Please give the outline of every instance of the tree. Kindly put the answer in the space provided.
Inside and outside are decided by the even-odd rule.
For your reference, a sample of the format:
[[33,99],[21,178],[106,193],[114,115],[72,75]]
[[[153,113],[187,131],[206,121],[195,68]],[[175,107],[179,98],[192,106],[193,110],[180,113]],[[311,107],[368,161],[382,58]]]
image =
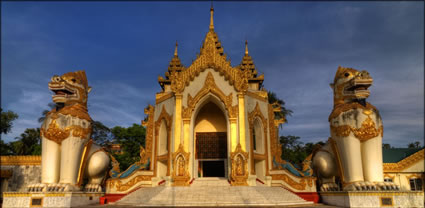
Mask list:
[[126,128],[118,126],[112,128],[111,130],[114,144],[115,143],[121,144],[121,148],[123,149],[123,154],[114,154],[113,156],[119,161],[120,165],[120,169],[123,170],[127,169],[130,165],[140,160],[139,154],[140,152],[140,146],[145,147],[145,138],[146,130],[142,125],[134,124],[130,127]]
[[3,140],[0,140],[0,155],[13,155],[14,152],[13,151],[10,144],[8,143],[4,143]]
[[18,117],[18,115],[12,111],[3,112],[3,111],[0,107],[1,116],[0,129],[0,133],[2,134],[6,134],[10,132],[13,125],[13,121],[17,119]]
[[41,147],[40,140],[41,142],[40,135],[40,129],[28,128],[20,135],[21,136],[14,139],[18,140],[10,143],[12,149],[15,154],[20,155],[41,155]]
[[93,121],[92,124],[92,131],[91,138],[98,144],[102,146],[106,146],[106,143],[110,140],[111,136],[111,131],[109,128],[99,121]]
[[49,106],[50,110],[43,110],[42,115],[38,120],[39,123],[43,123],[47,115],[52,109],[56,108],[56,104],[54,103],[48,103],[48,108]]
[[382,146],[383,149],[391,149],[392,148],[390,144],[386,143],[383,143]]
[[[292,115],[293,111],[286,108],[285,106],[285,102],[277,97],[275,93],[270,91],[268,91],[268,102],[274,106],[272,107],[280,107],[280,112],[275,112],[275,119],[279,120],[280,119],[284,119],[287,123],[287,117]],[[280,124],[279,127],[282,127],[282,124]]]
[[408,144],[408,148],[421,148],[420,142],[418,141],[411,143]]
[[311,154],[317,145],[321,145],[321,146],[325,145],[325,142],[321,141],[320,141],[316,143],[306,143],[305,145],[301,142],[299,141],[300,137],[296,136],[289,135],[287,136],[280,136],[280,143],[282,146],[282,153],[281,158],[290,162],[296,166],[301,167],[301,164],[307,156]]

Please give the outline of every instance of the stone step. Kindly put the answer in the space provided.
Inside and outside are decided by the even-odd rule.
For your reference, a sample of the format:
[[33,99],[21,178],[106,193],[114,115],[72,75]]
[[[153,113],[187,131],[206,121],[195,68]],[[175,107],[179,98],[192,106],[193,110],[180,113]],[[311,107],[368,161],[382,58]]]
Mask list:
[[[255,186],[252,187],[248,186],[230,186],[226,179],[220,178],[216,179],[212,178],[200,178],[195,180],[190,187],[173,187],[161,186],[150,188],[142,188],[124,197],[120,200],[114,203],[117,205],[128,205],[147,206],[256,206],[254,205],[260,206],[267,205],[271,206],[282,205],[303,205],[312,204],[312,202],[308,202],[289,191],[279,187]],[[226,182],[227,186],[224,186],[224,182]]]

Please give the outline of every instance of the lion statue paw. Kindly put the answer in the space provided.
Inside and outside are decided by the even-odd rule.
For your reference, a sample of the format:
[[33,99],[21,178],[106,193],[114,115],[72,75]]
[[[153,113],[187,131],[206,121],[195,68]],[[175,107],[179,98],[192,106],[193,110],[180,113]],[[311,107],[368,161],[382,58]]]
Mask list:
[[379,182],[380,183],[377,183],[378,188],[379,186],[379,190],[384,191],[396,191],[400,190],[400,186],[397,185],[392,182]]
[[79,191],[80,189],[76,186],[70,184],[60,183],[52,183],[47,185],[47,191],[50,192],[66,192]]
[[325,183],[327,184],[323,184],[320,189],[323,192],[335,191],[339,191],[339,186],[335,183]]
[[378,189],[378,188],[374,183],[365,181],[360,181],[362,182],[357,182],[350,184],[345,187],[344,186],[344,191],[377,191]]
[[30,192],[46,192],[47,190],[47,184],[43,183],[36,183],[38,184],[33,184],[29,186],[28,185],[27,191]]
[[84,191],[87,192],[102,192],[102,187],[98,184],[87,184],[85,187]]

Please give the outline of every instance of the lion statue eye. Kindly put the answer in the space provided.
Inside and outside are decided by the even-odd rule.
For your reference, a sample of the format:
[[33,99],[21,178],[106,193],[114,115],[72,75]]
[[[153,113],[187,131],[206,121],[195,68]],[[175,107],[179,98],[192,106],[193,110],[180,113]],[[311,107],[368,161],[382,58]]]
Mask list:
[[75,83],[77,81],[75,80],[77,79],[73,78],[70,80]]
[[346,77],[350,76],[350,73],[345,73],[344,76]]

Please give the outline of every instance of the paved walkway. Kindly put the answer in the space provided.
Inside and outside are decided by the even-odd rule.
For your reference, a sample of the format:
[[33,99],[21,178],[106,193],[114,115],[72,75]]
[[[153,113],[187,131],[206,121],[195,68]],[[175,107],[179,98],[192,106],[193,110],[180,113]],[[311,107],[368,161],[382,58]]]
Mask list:
[[310,205],[313,203],[307,201],[288,191],[279,187],[255,186],[257,187],[244,186],[238,187],[230,186],[226,179],[222,178],[199,178],[201,179],[196,179],[190,187],[172,187],[160,186],[152,188],[142,188],[124,197],[120,200],[114,203],[114,205],[149,206],[149,207],[156,206],[271,206],[294,205]]

